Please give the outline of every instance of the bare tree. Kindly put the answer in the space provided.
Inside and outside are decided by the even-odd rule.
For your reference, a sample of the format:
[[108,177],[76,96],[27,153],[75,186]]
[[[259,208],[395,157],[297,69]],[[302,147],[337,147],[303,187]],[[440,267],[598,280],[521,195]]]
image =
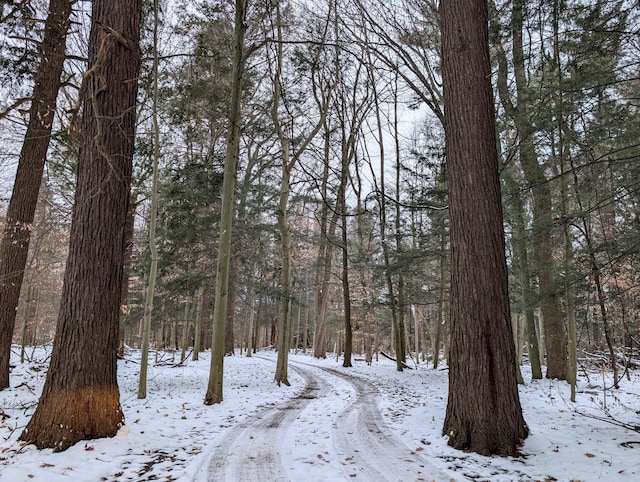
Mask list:
[[[300,158],[323,127],[330,105],[336,83],[335,76],[330,74],[327,83],[322,82],[322,75],[319,68],[322,49],[318,50],[310,62],[310,76],[312,93],[319,112],[317,121],[313,123],[307,132],[294,136],[295,120],[289,110],[285,114],[279,111],[283,98],[283,63],[284,59],[283,36],[284,25],[280,2],[276,2],[276,17],[274,26],[277,40],[275,47],[275,58],[272,76],[274,89],[274,97],[272,107],[272,118],[280,145],[282,154],[281,181],[278,199],[277,216],[281,239],[281,291],[278,314],[277,337],[278,358],[276,366],[275,381],[289,386],[288,375],[288,365],[290,302],[292,288],[291,265],[291,233],[288,215],[288,207],[290,192],[291,175]],[[331,10],[322,26],[324,42],[326,38]],[[296,137],[301,139],[298,143],[294,142]]]

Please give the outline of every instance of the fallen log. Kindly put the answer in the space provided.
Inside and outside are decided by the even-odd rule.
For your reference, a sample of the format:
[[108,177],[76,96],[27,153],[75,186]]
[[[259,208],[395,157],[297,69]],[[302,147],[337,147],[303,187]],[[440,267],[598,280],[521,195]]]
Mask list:
[[[381,351],[380,350],[380,354],[384,356],[386,358],[395,362],[397,362],[398,361],[394,358],[386,354],[385,352]],[[413,367],[411,367],[404,362],[401,362],[403,367],[404,368],[409,369],[413,369]]]

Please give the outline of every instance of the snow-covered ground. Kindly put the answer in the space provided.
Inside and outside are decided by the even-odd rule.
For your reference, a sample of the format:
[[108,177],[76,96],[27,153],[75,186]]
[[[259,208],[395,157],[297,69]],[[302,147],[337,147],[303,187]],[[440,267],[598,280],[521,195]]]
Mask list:
[[522,448],[522,458],[485,457],[451,449],[440,434],[446,408],[447,372],[444,366],[436,370],[424,364],[415,369],[397,373],[394,363],[382,358],[369,366],[358,360],[351,369],[345,369],[333,357],[322,361],[299,353],[290,355],[289,387],[274,384],[275,352],[262,351],[255,357],[234,356],[225,358],[224,403],[212,406],[203,405],[209,369],[209,354],[203,353],[200,361],[172,367],[169,353],[162,356],[159,364],[150,368],[147,399],[137,400],[139,352],[130,352],[119,364],[119,382],[126,423],[115,438],[84,441],[64,452],[40,451],[16,441],[34,409],[47,369],[47,351],[29,349],[30,360],[21,365],[15,356],[10,388],[0,392],[0,481],[122,481],[169,480],[191,481],[284,480],[298,481],[385,480],[401,481],[430,480],[534,480],[589,481],[640,480],[640,432],[621,426],[640,427],[640,376],[633,373],[631,380],[623,379],[619,390],[610,389],[609,374],[581,372],[577,402],[570,403],[568,384],[544,379],[520,387],[521,402],[531,433]]

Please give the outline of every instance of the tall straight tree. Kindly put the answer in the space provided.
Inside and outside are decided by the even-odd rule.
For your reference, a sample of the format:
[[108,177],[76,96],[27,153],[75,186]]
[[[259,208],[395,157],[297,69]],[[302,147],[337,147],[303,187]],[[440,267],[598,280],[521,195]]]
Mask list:
[[83,79],[83,113],[77,185],[72,217],[69,252],[53,350],[49,370],[37,409],[20,438],[41,448],[64,450],[78,441],[115,435],[124,422],[116,376],[116,361],[124,248],[124,231],[129,204],[135,129],[135,109],[140,62],[139,31],[142,0],[93,0],[92,27],[89,40],[89,68]]
[[449,395],[443,433],[447,435],[451,446],[484,454],[514,455],[529,432],[523,417],[517,389],[514,343],[512,339],[502,212],[495,131],[495,121],[488,42],[488,6],[486,0],[442,0],[441,13],[446,150],[448,171],[451,249],[451,342],[449,357]]
[[156,236],[158,201],[159,166],[160,150],[160,134],[158,110],[158,81],[159,65],[158,42],[158,30],[160,23],[159,12],[160,14],[159,0],[153,0],[153,53],[152,76],[152,122],[153,140],[152,163],[152,183],[148,241],[151,258],[144,310],[142,333],[141,361],[137,399],[146,399],[149,348],[153,311],[153,306],[159,259]]
[[0,390],[9,387],[9,369],[10,351],[20,293],[25,269],[36,205],[50,139],[66,49],[66,40],[72,4],[70,0],[51,0],[45,25],[43,41],[40,45],[41,59],[35,78],[27,129],[21,151],[13,191],[7,212],[4,230],[0,243]]
[[221,216],[214,304],[211,365],[207,390],[204,401],[205,405],[209,405],[222,402],[223,398],[223,375],[225,348],[225,332],[227,317],[227,312],[231,250],[236,178],[236,171],[239,157],[242,115],[241,104],[242,83],[245,62],[244,53],[244,46],[246,25],[245,21],[248,4],[248,0],[235,0],[234,49],[232,71],[231,103],[229,128],[226,149],[222,197],[222,212]]

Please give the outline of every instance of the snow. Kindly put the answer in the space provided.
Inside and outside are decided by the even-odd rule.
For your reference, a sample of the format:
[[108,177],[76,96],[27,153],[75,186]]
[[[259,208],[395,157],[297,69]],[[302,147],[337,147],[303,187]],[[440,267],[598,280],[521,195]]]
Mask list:
[[[265,350],[250,358],[238,355],[225,358],[224,402],[210,407],[202,404],[208,379],[209,353],[203,353],[200,361],[189,360],[182,366],[173,366],[169,354],[163,353],[159,364],[150,366],[146,400],[137,400],[139,352],[131,350],[119,364],[119,383],[126,424],[114,438],[84,441],[61,453],[26,446],[17,440],[34,409],[45,378],[49,351],[43,348],[28,348],[29,361],[20,365],[15,345],[10,388],[0,392],[3,420],[0,426],[0,481],[126,481],[163,480],[195,481],[278,480],[304,481],[381,480],[481,480],[491,481],[532,480],[589,481],[640,480],[640,434],[628,427],[640,426],[640,376],[632,373],[631,380],[623,379],[619,390],[611,389],[609,373],[581,372],[576,403],[569,402],[569,385],[553,380],[537,380],[520,387],[521,404],[531,432],[517,458],[487,457],[451,449],[441,434],[447,398],[447,370],[422,364],[415,369],[396,372],[395,363],[382,358],[369,366],[357,356],[353,368],[344,368],[334,357],[319,361],[308,355],[290,353],[289,387],[274,384],[276,352]],[[527,367],[523,367],[524,379],[530,379]]]

